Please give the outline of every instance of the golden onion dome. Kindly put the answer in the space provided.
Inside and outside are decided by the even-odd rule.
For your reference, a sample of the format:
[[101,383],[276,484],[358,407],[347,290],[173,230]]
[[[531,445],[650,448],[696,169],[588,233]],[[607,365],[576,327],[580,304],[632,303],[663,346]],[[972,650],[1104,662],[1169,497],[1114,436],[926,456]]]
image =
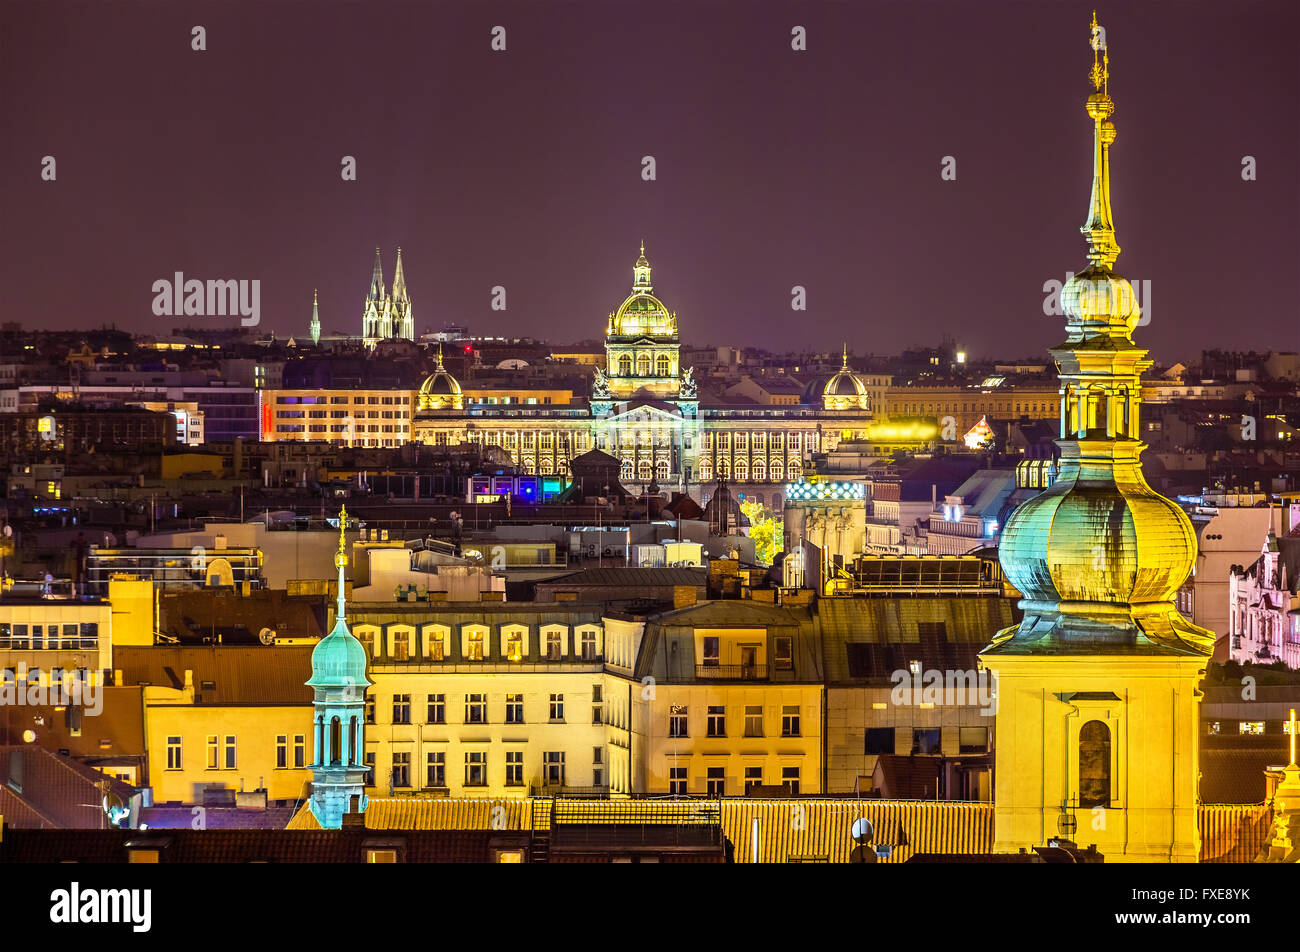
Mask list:
[[618,336],[671,336],[676,334],[676,324],[675,317],[658,298],[647,292],[637,292],[630,295],[611,316],[611,334]]

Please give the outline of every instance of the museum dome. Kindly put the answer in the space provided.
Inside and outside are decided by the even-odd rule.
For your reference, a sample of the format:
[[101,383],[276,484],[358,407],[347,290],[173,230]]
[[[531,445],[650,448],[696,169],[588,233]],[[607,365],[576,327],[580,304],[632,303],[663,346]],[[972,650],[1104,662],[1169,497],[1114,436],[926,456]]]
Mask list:
[[441,346],[439,346],[437,364],[434,372],[425,379],[420,388],[418,396],[418,405],[420,409],[463,408],[462,388],[458,382],[444,367]]
[[825,384],[822,395],[827,409],[867,408],[867,389],[861,378],[849,368],[847,357],[847,350],[845,346],[841,367]]

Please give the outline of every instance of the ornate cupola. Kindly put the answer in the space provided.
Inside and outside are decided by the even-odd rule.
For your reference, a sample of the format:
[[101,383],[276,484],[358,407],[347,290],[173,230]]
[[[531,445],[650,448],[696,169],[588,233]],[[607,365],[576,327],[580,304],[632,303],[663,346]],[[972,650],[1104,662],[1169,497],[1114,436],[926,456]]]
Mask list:
[[1131,337],[1142,316],[1131,283],[1112,268],[1119,253],[1110,202],[1110,148],[1116,137],[1108,88],[1108,53],[1103,46],[1090,74],[1095,90],[1084,105],[1094,125],[1094,173],[1087,219],[1081,229],[1088,243],[1088,265],[1066,283],[1061,293],[1066,319],[1067,340],[1049,351],[1056,360],[1060,381],[1060,474],[1051,488],[1017,508],[1003,530],[999,556],[1007,577],[1023,595],[1024,622],[1000,636],[993,650],[1004,652],[1059,651],[1063,645],[1085,646],[1096,652],[1164,651],[1210,653],[1214,635],[1191,624],[1176,611],[1173,598],[1192,570],[1196,549],[1195,532],[1183,509],[1154,491],[1145,480],[1139,458],[1145,447],[1140,438],[1141,373],[1152,365]]
[[315,646],[312,656],[312,677],[306,684],[314,690],[314,747],[310,807],[321,827],[327,829],[341,829],[343,814],[350,812],[362,812],[366,809],[365,780],[364,706],[366,690],[371,684],[367,677],[366,649],[348,630],[345,612],[345,568],[347,561],[345,537],[347,514],[344,506],[339,513],[339,546],[335,559],[338,575],[336,619],[331,632]]
[[979,657],[996,684],[994,852],[1024,852],[1057,835],[1099,849],[1107,861],[1195,862],[1200,850],[1197,809],[1200,684],[1216,637],[1182,617],[1173,600],[1195,564],[1196,538],[1186,514],[1147,485],[1142,472],[1139,416],[1142,372],[1152,365],[1131,337],[1141,315],[1131,284],[1113,268],[1119,254],[1110,203],[1110,149],[1115,140],[1106,39],[1093,14],[1093,92],[1084,103],[1093,124],[1094,175],[1085,224],[1088,265],[1061,290],[1067,338],[1051,350],[1060,378],[1059,476],[1051,486],[1013,511],[1003,530],[998,554],[1007,579],[1022,595],[1023,622],[998,633]]
[[829,410],[870,409],[867,390],[860,377],[850,369],[847,356],[847,345],[844,345],[841,369],[827,381],[823,391],[823,406]]
[[459,383],[446,369],[443,363],[443,356],[441,343],[438,347],[437,365],[433,373],[424,380],[417,397],[419,410],[462,410],[464,405],[462,389]]
[[639,392],[661,399],[675,399],[684,386],[679,360],[680,348],[676,316],[652,293],[651,268],[642,242],[639,256],[634,265],[634,279],[631,292],[618,309],[609,315],[606,333],[606,369],[597,378],[593,399],[625,399]]

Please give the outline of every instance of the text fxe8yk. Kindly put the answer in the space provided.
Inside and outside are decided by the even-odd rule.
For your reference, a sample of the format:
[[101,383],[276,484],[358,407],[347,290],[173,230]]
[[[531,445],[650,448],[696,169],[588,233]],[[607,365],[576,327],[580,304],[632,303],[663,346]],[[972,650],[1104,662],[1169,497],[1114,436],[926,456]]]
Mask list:
[[74,880],[67,889],[56,889],[51,894],[50,921],[57,924],[130,924],[135,932],[148,932],[151,927],[152,890],[145,888],[102,889],[83,888]]
[[997,712],[997,673],[986,670],[946,670],[932,669],[922,670],[919,663],[913,663],[909,668],[894,671],[890,677],[893,687],[890,694],[891,702],[898,706],[958,706],[979,707],[981,715],[994,716]]

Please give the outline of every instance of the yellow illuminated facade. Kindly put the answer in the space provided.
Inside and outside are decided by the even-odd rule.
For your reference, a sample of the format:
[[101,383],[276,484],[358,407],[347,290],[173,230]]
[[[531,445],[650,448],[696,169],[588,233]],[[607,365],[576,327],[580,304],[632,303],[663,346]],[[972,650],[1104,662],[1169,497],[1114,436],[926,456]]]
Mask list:
[[995,776],[995,850],[1005,852],[1042,845],[1050,838],[1067,834],[1084,847],[1095,844],[1108,861],[1196,861],[1200,854],[1197,805],[1199,683],[1213,648],[1214,634],[1191,624],[1177,612],[1173,599],[1195,563],[1196,543],[1191,524],[1180,508],[1147,486],[1139,460],[1144,444],[1139,440],[1140,374],[1152,364],[1131,338],[1141,316],[1130,283],[1112,269],[1119,252],[1111,212],[1109,181],[1110,148],[1115,139],[1105,46],[1094,38],[1093,92],[1085,104],[1094,125],[1094,174],[1087,220],[1081,230],[1087,239],[1089,264],[1062,291],[1068,339],[1050,351],[1059,366],[1060,463],[1056,482],[1013,512],[1003,531],[999,555],[1008,580],[1022,595],[1023,622],[999,633],[980,658],[998,677],[999,700]]
[[627,298],[607,317],[604,366],[597,366],[590,396],[533,404],[500,390],[493,404],[491,391],[465,391],[441,366],[423,385],[412,430],[415,441],[438,445],[473,443],[505,449],[525,472],[540,475],[567,475],[569,461],[595,448],[621,459],[620,480],[629,485],[657,483],[663,491],[728,478],[733,490],[779,506],[782,483],[801,478],[812,454],[832,449],[843,440],[865,440],[872,417],[871,385],[848,366],[847,356],[813,403],[725,405],[702,401],[693,368],[681,366],[678,317],[655,294],[644,244],[633,268],[633,285]]

